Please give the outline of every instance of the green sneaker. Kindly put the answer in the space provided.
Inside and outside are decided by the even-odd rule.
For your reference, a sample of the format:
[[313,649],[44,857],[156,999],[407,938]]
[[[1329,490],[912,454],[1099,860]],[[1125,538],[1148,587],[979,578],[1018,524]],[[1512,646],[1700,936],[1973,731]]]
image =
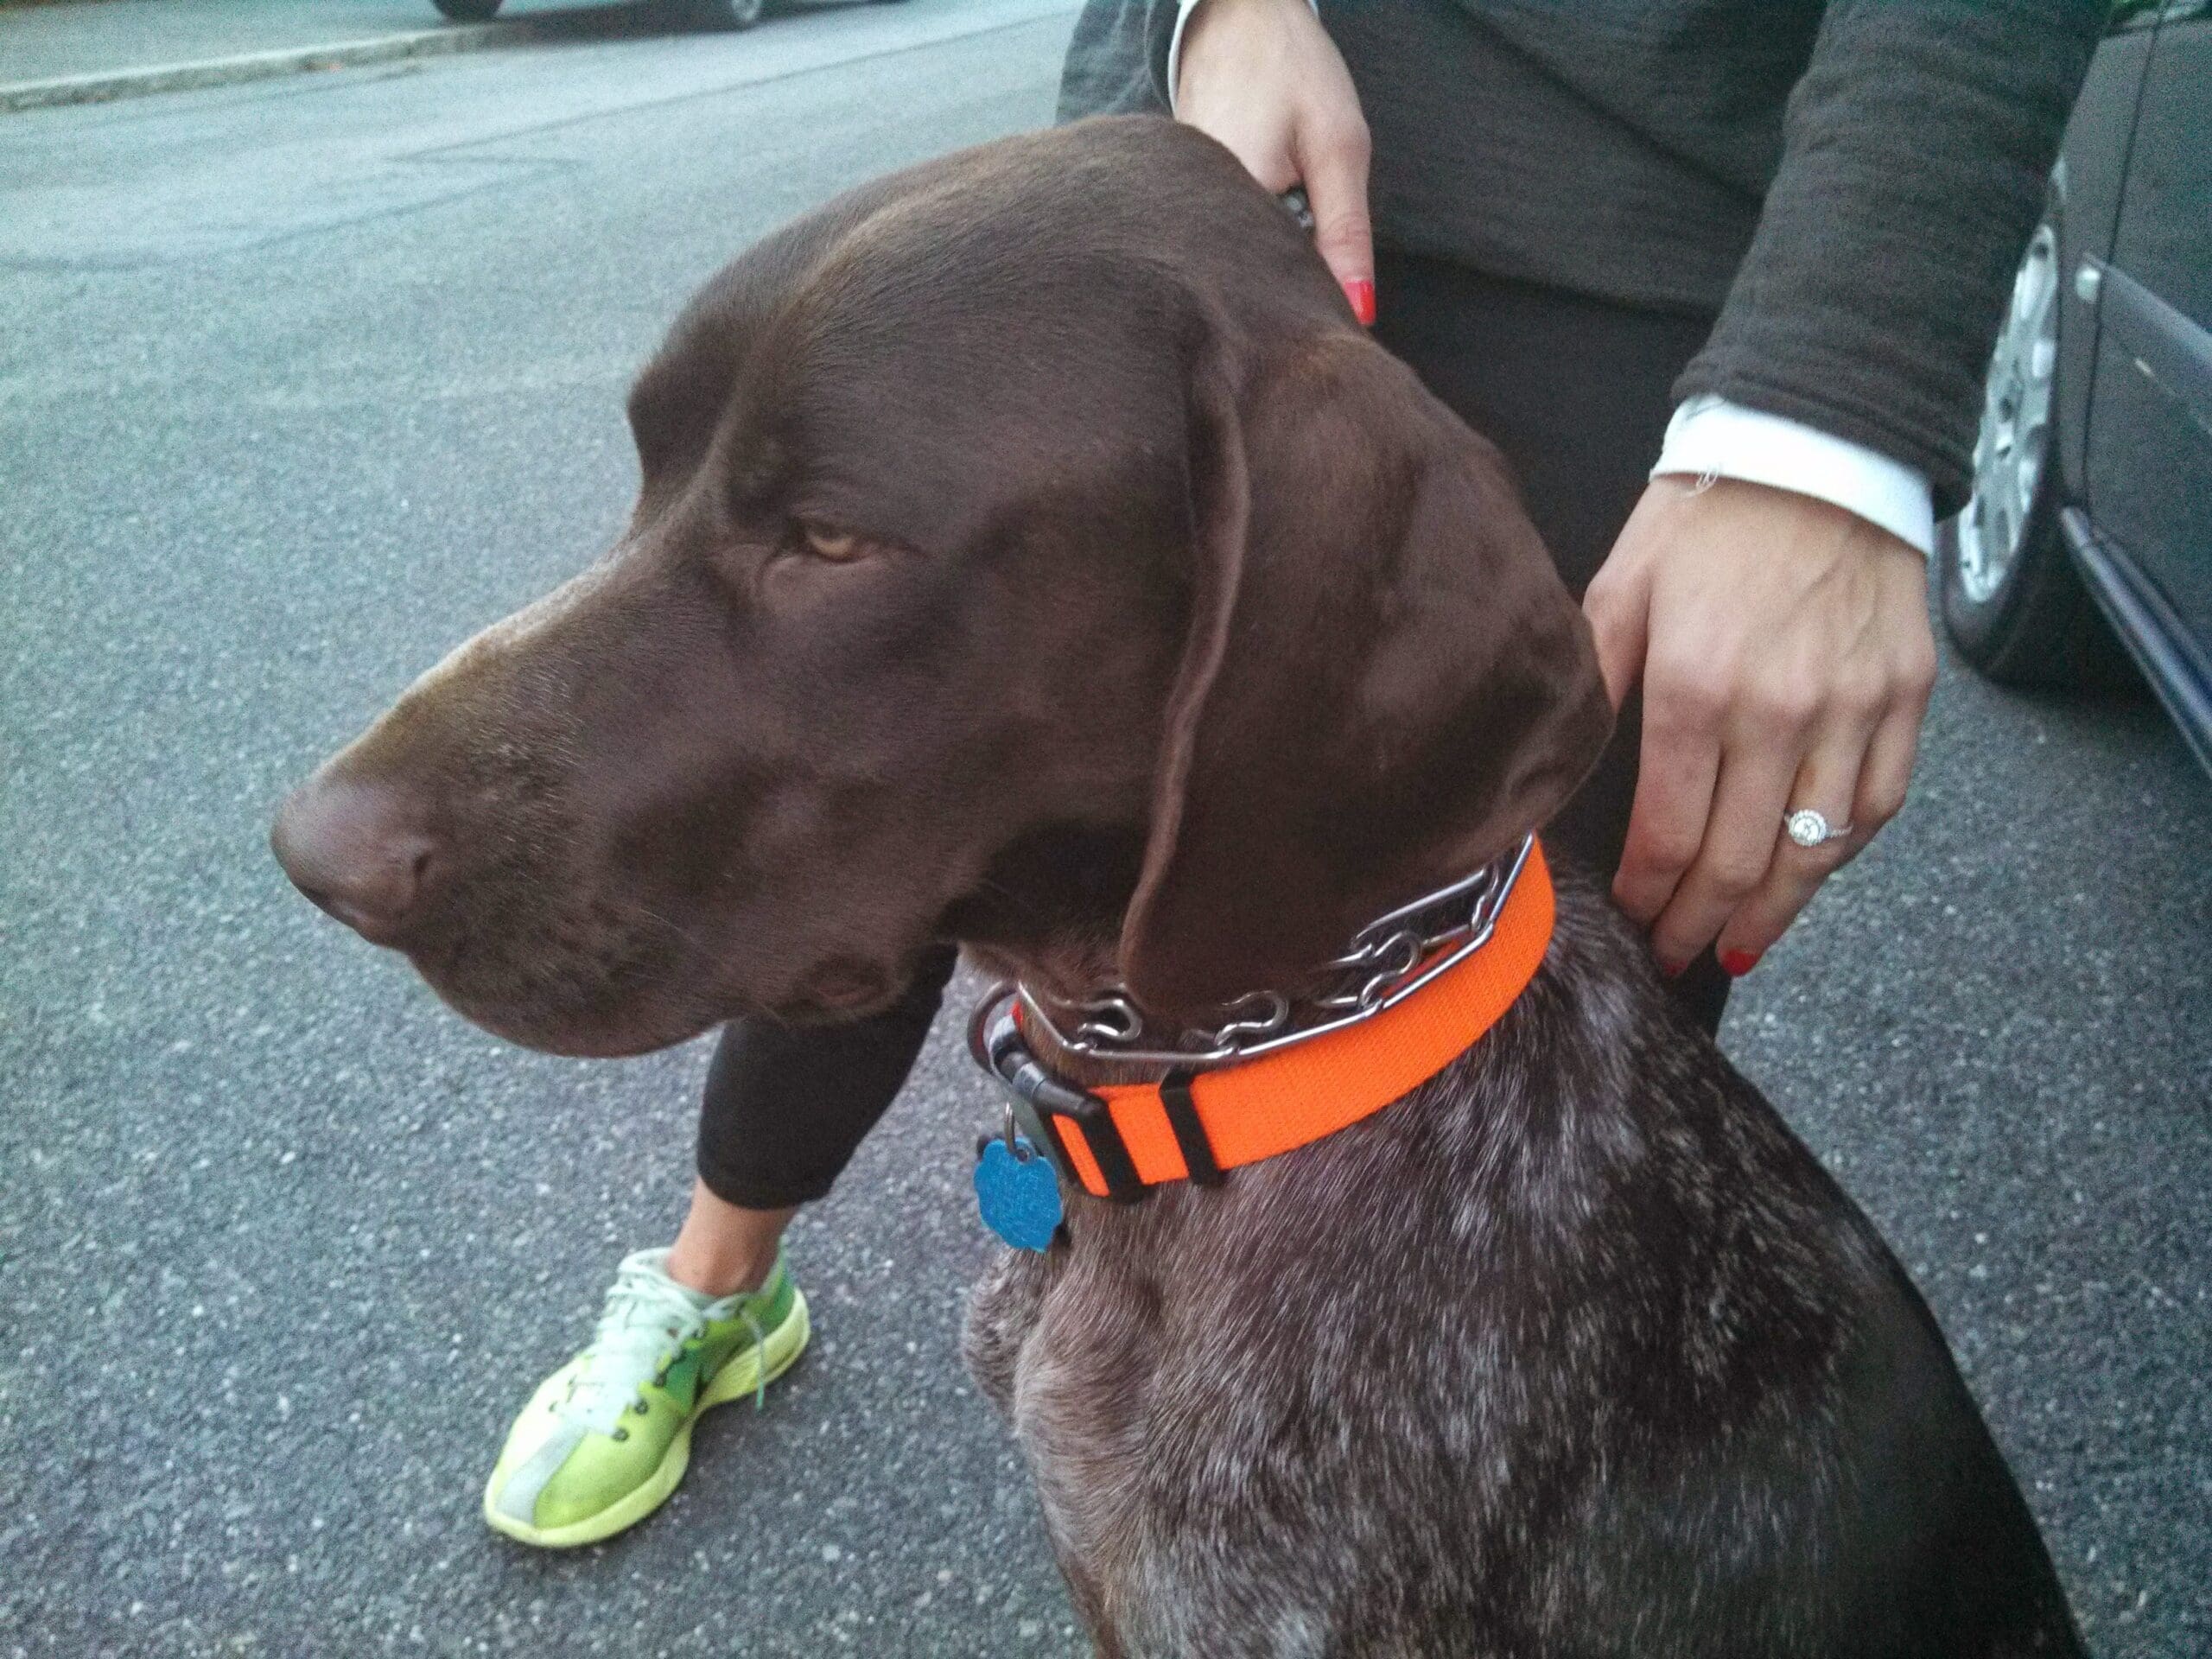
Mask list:
[[761,1289],[711,1301],[666,1276],[664,1249],[636,1253],[623,1260],[590,1346],[546,1380],[515,1421],[486,1489],[483,1516],[494,1530],[531,1545],[559,1548],[598,1541],[632,1526],[663,1503],[681,1481],[688,1462],[692,1426],[705,1409],[749,1395],[758,1405],[766,1385],[793,1364],[810,1338],[809,1310],[780,1257]]

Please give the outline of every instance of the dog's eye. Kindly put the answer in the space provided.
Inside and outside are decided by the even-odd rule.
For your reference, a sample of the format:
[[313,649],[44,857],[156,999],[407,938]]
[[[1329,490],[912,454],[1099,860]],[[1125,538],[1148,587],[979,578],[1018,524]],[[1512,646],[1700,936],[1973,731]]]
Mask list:
[[849,532],[835,531],[816,524],[802,524],[799,527],[801,537],[807,550],[816,556],[832,562],[848,562],[860,556],[864,545],[859,537]]

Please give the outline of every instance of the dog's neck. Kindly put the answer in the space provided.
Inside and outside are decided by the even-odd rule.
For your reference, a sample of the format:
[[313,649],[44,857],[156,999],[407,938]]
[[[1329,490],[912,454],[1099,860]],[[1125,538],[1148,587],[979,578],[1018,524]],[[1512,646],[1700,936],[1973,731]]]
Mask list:
[[[1533,837],[1506,855],[1377,918],[1357,935],[1345,953],[1278,989],[1258,990],[1230,1004],[1201,1011],[1205,1020],[1178,1022],[1159,1017],[1165,1011],[1140,1008],[1118,983],[1118,915],[1097,913],[1018,945],[963,940],[971,959],[992,976],[1020,986],[1033,1017],[1024,1021],[1026,1039],[1037,1062],[1065,1081],[1084,1087],[1156,1082],[1170,1072],[1214,1064],[1263,1039],[1270,1048],[1363,1021],[1381,1006],[1419,988],[1438,970],[1482,948],[1529,856]],[[1099,1040],[1085,1020],[1092,1014],[1123,1022],[1120,1037]]]
[[[1073,1004],[1116,976],[1116,948],[1111,922],[1097,928],[1022,948],[1009,948],[976,942],[963,942],[969,960],[992,979],[1007,981],[1059,1001]],[[1030,1046],[1038,1060],[1056,1077],[1083,1088],[1155,1081],[1166,1068],[1084,1054],[1067,1047],[1048,1027],[1030,1033]]]
[[[993,979],[1011,981],[1058,1001],[1076,1003],[1117,979],[1120,925],[1135,886],[1144,852],[1144,830],[1135,823],[1118,830],[1063,827],[1031,835],[998,855],[982,881],[943,918],[943,933],[958,941],[970,963]],[[1158,1071],[1096,1062],[1051,1044],[1037,1049],[1039,1058],[1071,1082],[1091,1084],[1147,1080]]]

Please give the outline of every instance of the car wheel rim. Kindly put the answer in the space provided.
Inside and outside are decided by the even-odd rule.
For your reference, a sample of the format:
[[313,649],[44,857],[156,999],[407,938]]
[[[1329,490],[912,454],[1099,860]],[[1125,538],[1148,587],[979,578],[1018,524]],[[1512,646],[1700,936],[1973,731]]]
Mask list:
[[1956,526],[1958,575],[1967,598],[1985,604],[2004,586],[2018,562],[2048,458],[2050,415],[2057,346],[2058,252],[2055,229],[2047,224],[2038,227],[2018,270],[2006,319],[1991,362],[1983,415],[1973,458],[1974,490]]

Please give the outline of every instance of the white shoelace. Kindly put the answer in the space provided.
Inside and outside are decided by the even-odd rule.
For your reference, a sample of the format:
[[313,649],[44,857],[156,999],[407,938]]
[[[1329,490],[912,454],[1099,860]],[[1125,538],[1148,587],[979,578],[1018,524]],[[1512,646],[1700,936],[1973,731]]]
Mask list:
[[709,1312],[659,1269],[660,1251],[626,1259],[621,1264],[580,1370],[571,1382],[567,1398],[555,1407],[563,1418],[596,1433],[613,1433],[623,1412],[639,1398],[641,1389],[689,1340],[704,1332]]

